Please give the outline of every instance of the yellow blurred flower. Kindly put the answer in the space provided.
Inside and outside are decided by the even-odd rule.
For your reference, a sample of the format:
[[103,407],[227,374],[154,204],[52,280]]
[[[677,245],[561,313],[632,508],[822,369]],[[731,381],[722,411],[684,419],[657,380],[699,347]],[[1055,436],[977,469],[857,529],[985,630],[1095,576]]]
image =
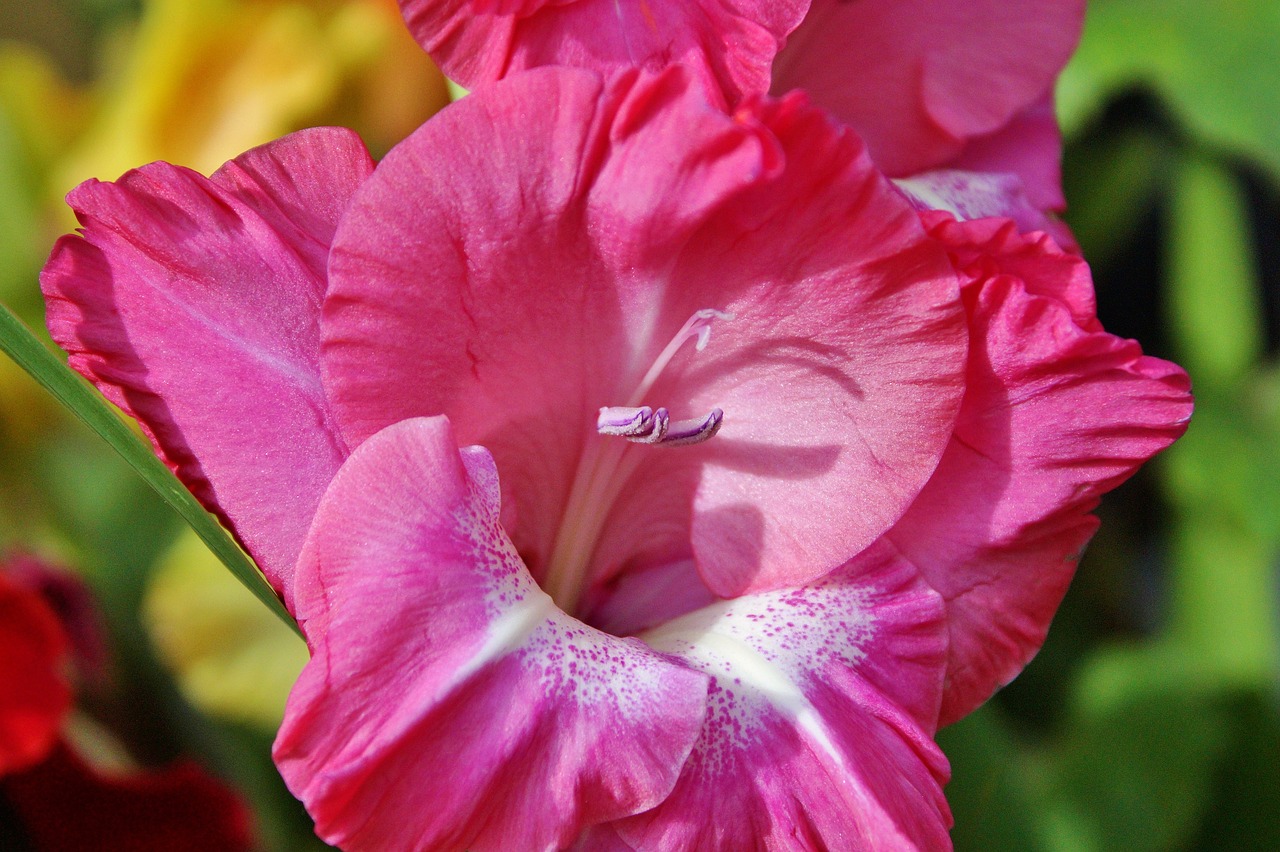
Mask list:
[[208,713],[272,730],[279,726],[287,694],[308,657],[304,642],[241,586],[192,531],[186,530],[166,554],[154,574],[143,605],[142,617],[160,658],[175,675],[183,694],[196,706]]
[[[0,299],[30,320],[39,315],[40,301],[35,275],[48,252],[54,222],[58,219],[45,200],[44,176],[83,125],[88,112],[88,97],[65,82],[48,58],[31,47],[17,43],[0,45]],[[0,454],[12,454],[11,445],[25,444],[47,431],[58,416],[58,405],[12,361],[0,355]]]
[[[35,277],[56,237],[75,226],[63,195],[86,178],[114,179],[127,170],[160,159],[208,172],[247,149],[308,125],[337,124],[355,128],[379,156],[450,100],[444,78],[407,32],[395,0],[143,0],[140,19],[101,48],[101,78],[80,87],[67,82],[50,57],[17,41],[0,44],[0,298],[34,328],[41,326],[42,305]],[[0,454],[14,456],[13,446],[32,446],[46,437],[50,421],[58,416],[56,403],[0,355]],[[9,489],[4,479],[24,474],[0,468],[0,510]]]
[[449,101],[444,78],[408,34],[394,0],[147,0],[139,25],[96,88],[96,118],[59,169],[53,182],[59,195],[88,177],[113,179],[128,169],[160,158],[208,172],[240,152],[301,127],[336,123],[355,128],[379,155]]
[[51,60],[33,47],[17,42],[9,42],[0,47],[0,111],[3,115],[6,144],[11,141],[17,148],[12,152],[38,171],[46,169],[82,129],[89,110],[89,94],[65,81]]

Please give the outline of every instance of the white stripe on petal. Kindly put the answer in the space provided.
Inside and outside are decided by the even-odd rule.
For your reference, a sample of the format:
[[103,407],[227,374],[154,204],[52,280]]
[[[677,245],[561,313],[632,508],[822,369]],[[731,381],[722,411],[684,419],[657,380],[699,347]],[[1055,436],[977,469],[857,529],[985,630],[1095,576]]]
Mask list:
[[835,583],[822,583],[810,588],[781,590],[730,600],[699,610],[642,635],[651,647],[679,656],[716,678],[721,693],[712,704],[710,724],[718,714],[731,734],[720,742],[744,747],[750,739],[764,701],[790,720],[841,768],[845,763],[822,719],[805,695],[812,678],[834,661],[853,669],[865,657],[865,646],[872,637],[876,619],[862,590]]
[[734,745],[745,746],[760,710],[749,690],[753,690],[810,737],[841,768],[844,761],[816,710],[784,669],[740,639],[713,630],[683,633],[664,629],[659,636],[646,636],[646,640],[656,649],[679,656],[714,677],[720,686],[734,697],[724,696],[720,706],[712,708],[711,715],[725,714],[733,732]]

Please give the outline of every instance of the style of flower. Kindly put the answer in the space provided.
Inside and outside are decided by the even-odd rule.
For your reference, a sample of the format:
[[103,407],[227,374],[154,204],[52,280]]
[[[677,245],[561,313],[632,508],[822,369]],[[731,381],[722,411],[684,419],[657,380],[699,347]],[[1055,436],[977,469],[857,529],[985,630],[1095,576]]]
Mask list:
[[1060,242],[1071,244],[1069,230],[1044,212],[1065,207],[1060,184],[1061,139],[1053,109],[1053,84],[1080,39],[1086,0],[975,0],[959,4],[948,0],[790,0],[777,3],[651,0],[630,5],[601,0],[508,4],[461,0],[399,0],[412,34],[449,75],[471,87],[538,65],[562,65],[607,70],[632,66],[657,68],[679,61],[699,68],[710,93],[732,108],[745,96],[799,89],[861,135],[878,167],[891,177],[906,180],[902,187],[922,207],[947,209],[966,219],[997,215],[1014,218],[1024,230],[1050,230]]
[[351,135],[331,129],[297,134],[236,159],[208,180],[162,163],[71,194],[85,234],[60,241],[43,276],[52,332],[79,369],[140,420],[178,475],[234,528],[298,617],[313,655],[293,693],[274,753],[326,840],[350,849],[559,848],[945,847],[947,765],[931,736],[983,700],[1034,654],[1089,533],[1097,497],[1182,432],[1190,407],[1185,374],[1098,327],[1086,266],[1041,235],[1023,235],[1010,223],[918,214],[872,164],[859,140],[798,96],[747,99],[731,116],[706,99],[693,73],[672,66],[656,74],[537,69],[476,90],[398,146],[374,171]]

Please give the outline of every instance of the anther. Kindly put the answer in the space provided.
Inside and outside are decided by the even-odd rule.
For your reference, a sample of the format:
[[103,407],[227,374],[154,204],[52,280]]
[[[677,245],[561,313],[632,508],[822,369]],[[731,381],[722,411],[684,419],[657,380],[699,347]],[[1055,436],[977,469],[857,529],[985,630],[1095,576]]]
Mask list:
[[647,424],[648,428],[646,432],[628,436],[627,439],[635,443],[656,444],[661,443],[664,439],[670,426],[670,419],[668,410],[661,407],[653,411],[652,417]]
[[723,411],[719,408],[715,408],[702,419],[685,420],[672,423],[663,437],[658,443],[664,446],[680,446],[700,443],[711,438],[718,432],[723,421]]
[[610,407],[601,408],[597,422],[598,434],[627,438],[631,442],[667,446],[679,446],[700,443],[714,436],[721,426],[723,419],[723,410],[716,408],[703,418],[671,422],[668,410],[664,408],[652,409],[646,406],[636,408]]
[[597,432],[602,435],[620,437],[632,442],[668,446],[679,446],[700,443],[715,436],[723,421],[723,410],[715,408],[702,418],[672,422],[668,409],[637,405],[650,390],[676,353],[686,341],[693,340],[695,352],[704,350],[710,339],[712,322],[716,320],[731,321],[735,315],[718,309],[706,308],[694,312],[657,357],[635,390],[628,406],[611,406],[600,408],[597,420]]
[[617,406],[600,408],[597,423],[598,434],[630,438],[649,435],[654,431],[655,421],[655,413],[648,405],[636,408]]

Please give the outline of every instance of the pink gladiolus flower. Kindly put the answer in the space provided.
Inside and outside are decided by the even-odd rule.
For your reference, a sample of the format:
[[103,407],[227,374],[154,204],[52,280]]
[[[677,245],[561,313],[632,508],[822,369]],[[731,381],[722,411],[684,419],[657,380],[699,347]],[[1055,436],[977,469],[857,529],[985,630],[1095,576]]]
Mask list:
[[1080,37],[1086,0],[971,0],[961,3],[945,0],[791,0],[775,3],[705,0],[690,4],[659,0],[624,5],[606,0],[568,0],[564,2],[495,3],[490,0],[400,0],[408,24],[417,39],[449,75],[470,86],[535,66],[556,64],[605,70],[634,66],[654,68],[680,62],[699,69],[704,82],[731,107],[748,95],[804,89],[814,102],[854,128],[865,141],[876,164],[892,178],[912,179],[903,187],[921,207],[946,209],[966,219],[997,215],[1014,218],[1023,230],[1047,230],[1070,244],[1070,231],[1044,213],[1065,207],[1060,184],[1061,139],[1053,109],[1053,85]]
[[540,69],[477,90],[404,141],[373,171],[347,134],[313,130],[246,154],[208,180],[162,164],[72,193],[85,233],[60,242],[43,277],[53,332],[77,366],[141,418],[167,459],[235,527],[299,617],[313,654],[293,693],[274,754],[325,839],[349,849],[736,848],[786,844],[833,849],[947,845],[946,761],[932,741],[940,717],[957,719],[1006,681],[1035,651],[1092,525],[1096,497],[1181,433],[1190,409],[1185,375],[1098,328],[1086,267],[1042,237],[1025,237],[1005,224],[920,216],[875,168],[858,138],[797,96],[749,99],[730,116],[708,102],[690,75],[674,67],[656,75]]
[[[353,848],[551,848],[571,843],[583,828],[652,809],[667,798],[685,766],[682,813],[725,784],[725,809],[764,804],[780,827],[817,818],[828,836],[869,838],[891,823],[915,838],[945,838],[944,762],[929,743],[941,682],[943,622],[937,597],[894,557],[803,589],[879,538],[925,483],[948,440],[962,389],[966,328],[948,258],[848,136],[796,99],[747,107],[734,119],[707,107],[677,72],[602,89],[594,76],[543,69],[473,94],[399,146],[356,193],[335,237],[325,309],[322,367],[336,415],[354,452],[323,499],[298,568],[294,602],[314,653],[295,690],[275,751],[283,774],[313,811],[322,837]],[[822,745],[806,766],[779,764],[763,790],[744,771],[747,743],[762,737],[765,763],[794,749],[797,735]],[[780,794],[783,776],[830,761],[842,781],[818,783],[798,807]],[[648,836],[653,826],[618,826],[624,836]],[[675,617],[731,594],[734,603]],[[932,791],[920,806],[903,788]]]
[[626,3],[602,0],[398,0],[410,31],[448,77],[470,88],[534,67],[557,65],[586,68],[606,73],[628,68],[660,69],[675,63],[690,68],[711,93],[723,93],[731,104],[750,94],[768,91],[773,59],[806,12],[810,0],[642,0]]

